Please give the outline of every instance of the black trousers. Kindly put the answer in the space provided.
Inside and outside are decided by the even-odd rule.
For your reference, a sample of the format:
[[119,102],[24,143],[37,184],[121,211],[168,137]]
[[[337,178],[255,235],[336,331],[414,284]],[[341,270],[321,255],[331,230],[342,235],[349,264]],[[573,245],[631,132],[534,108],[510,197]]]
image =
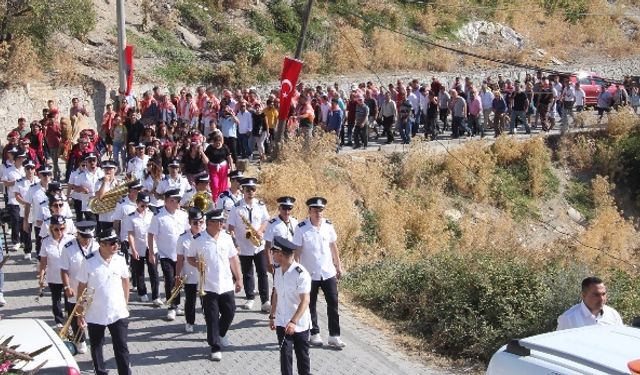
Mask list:
[[[168,258],[161,258],[160,263],[163,274],[164,280],[165,295],[167,300],[171,297],[171,292],[175,285],[176,262]],[[173,302],[171,306],[168,306],[169,309],[174,309],[180,305],[180,294],[178,294],[176,298]]]
[[241,264],[241,268],[243,276],[243,281],[246,297],[249,301],[255,299],[254,263],[255,265],[258,281],[258,285],[259,295],[262,303],[269,301],[269,289],[268,276],[264,251],[262,251],[252,256],[239,256]]
[[202,301],[207,329],[207,341],[213,353],[221,350],[220,341],[220,337],[224,337],[227,333],[235,314],[235,305],[234,292],[230,291],[225,293],[219,294],[211,292],[207,292]]
[[393,116],[389,116],[387,117],[383,117],[383,130],[387,137],[387,141],[388,143],[392,143],[394,139],[394,129],[393,131],[394,120]]
[[158,277],[157,264],[150,264],[148,256],[148,249],[147,249],[144,257],[140,256],[138,260],[132,258],[131,262],[133,267],[135,271],[135,275],[137,279],[137,287],[138,295],[142,296],[147,294],[147,290],[145,280],[145,276],[144,269],[146,264],[150,280],[152,295],[152,300],[159,298],[159,282]]
[[62,299],[64,298],[64,303],[67,304],[67,299],[63,292],[63,284],[53,283],[48,283],[49,288],[51,292],[52,307],[52,311],[54,319],[57,324],[64,324],[65,322],[63,311]]
[[41,245],[42,241],[40,235],[40,227],[34,226],[35,243],[36,251],[36,255],[38,260],[40,259],[40,255]]
[[19,227],[20,225],[20,240],[24,247],[24,253],[27,254],[31,254],[33,248],[32,244],[31,233],[31,229],[32,225],[28,224],[29,229],[28,233],[23,230],[23,220],[25,220],[26,219],[21,217]]
[[130,375],[131,371],[129,363],[129,353],[127,341],[128,329],[129,320],[124,318],[106,326],[92,323],[88,323],[88,328],[91,354],[96,375],[107,375],[108,371],[105,368],[103,353],[103,349],[105,332],[105,328],[108,328],[111,336],[114,354],[117,365],[119,375]]
[[[84,332],[78,333],[79,332],[79,328],[76,317],[71,321],[71,325],[73,332],[74,335],[77,335],[79,344],[80,343],[85,342],[85,337]],[[67,316],[71,316],[70,315],[75,307],[76,303],[71,303],[73,302],[66,301],[65,304],[65,309],[67,313]]]
[[237,138],[231,137],[224,137],[223,140],[224,140],[224,144],[229,148],[230,153],[231,153],[234,164],[237,162],[238,153],[237,146]]
[[184,288],[185,294],[185,317],[186,323],[191,324],[191,325],[195,324],[196,310],[196,303],[198,288],[198,284],[185,284]]
[[318,323],[316,307],[319,289],[322,289],[327,305],[327,312],[329,331],[330,336],[340,336],[338,304],[338,294],[336,277],[331,277],[333,278],[322,280],[312,280],[310,296],[310,302],[309,306],[312,323],[311,335],[320,333]]
[[83,220],[82,201],[78,199],[73,199],[73,208],[76,216],[76,220],[78,221],[82,221]]
[[127,240],[121,242],[120,249],[123,254],[124,254],[126,262],[129,267],[131,274],[131,282],[133,287],[137,289],[137,280],[138,282],[134,268],[131,262],[132,259],[130,254],[129,253],[129,244]]
[[20,243],[20,212],[19,205],[7,204],[7,210],[10,215],[11,220],[9,224],[11,229],[11,239],[13,244],[17,244]]
[[353,131],[354,145],[357,147],[359,147],[361,143],[364,147],[367,147],[368,143],[368,128],[366,125],[362,127],[356,126],[355,126]]
[[293,375],[293,362],[292,353],[295,349],[298,373],[300,375],[306,375],[310,374],[309,342],[310,334],[309,330],[294,333],[294,335],[285,335],[285,327],[277,326],[276,328],[276,332],[280,349],[280,357],[281,375]]

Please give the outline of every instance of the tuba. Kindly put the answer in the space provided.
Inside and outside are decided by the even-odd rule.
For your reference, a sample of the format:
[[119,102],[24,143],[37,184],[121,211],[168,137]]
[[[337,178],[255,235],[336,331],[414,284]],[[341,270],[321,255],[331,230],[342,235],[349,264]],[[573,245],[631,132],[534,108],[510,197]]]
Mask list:
[[[88,307],[90,306],[93,301],[93,297],[95,292],[95,288],[85,288],[80,296],[78,296],[77,301],[74,308],[68,316],[67,320],[59,332],[60,339],[66,340],[64,343],[71,353],[73,355],[77,354],[77,348],[76,346],[84,333],[83,329],[79,327],[77,332],[74,334],[70,334],[71,321],[79,316],[84,316]],[[83,308],[82,313],[78,311],[81,306]]]
[[251,243],[253,245],[256,247],[260,246],[262,242],[257,232],[253,227],[247,218],[242,215],[239,214],[246,228],[246,232],[245,236]]
[[128,183],[134,179],[127,179],[121,184],[112,189],[106,193],[103,197],[99,199],[95,197],[90,198],[88,204],[89,207],[94,214],[103,214],[112,211],[116,206],[119,200],[126,196],[128,193]]
[[200,192],[196,192],[191,198],[187,206],[189,208],[195,207],[205,213],[216,207],[208,191],[202,191]]

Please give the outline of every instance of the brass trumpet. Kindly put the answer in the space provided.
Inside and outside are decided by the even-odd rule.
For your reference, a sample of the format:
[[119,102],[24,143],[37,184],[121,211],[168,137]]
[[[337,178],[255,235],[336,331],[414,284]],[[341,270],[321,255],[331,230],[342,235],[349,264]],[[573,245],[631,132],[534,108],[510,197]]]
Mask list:
[[255,247],[259,247],[261,244],[261,240],[258,235],[257,231],[254,229],[249,220],[245,217],[241,215],[239,215],[241,218],[246,228],[246,232],[245,236]]
[[184,287],[187,277],[187,275],[182,275],[184,276],[181,276],[178,282],[174,287],[171,292],[170,298],[166,301],[166,306],[171,306],[173,301],[177,298],[181,291]]
[[[74,308],[69,315],[65,323],[59,332],[60,338],[64,340],[65,345],[74,356],[77,352],[77,344],[80,340],[84,332],[83,328],[80,326],[75,334],[70,334],[70,329],[73,319],[85,315],[87,309],[93,301],[93,297],[95,292],[95,288],[85,288],[80,296],[78,296]],[[82,312],[78,312],[80,307],[82,307]]]
[[206,263],[204,257],[205,256],[201,254],[199,255],[198,256],[198,267],[199,277],[199,296],[203,297],[207,294],[206,293],[204,289],[204,286],[206,278]]

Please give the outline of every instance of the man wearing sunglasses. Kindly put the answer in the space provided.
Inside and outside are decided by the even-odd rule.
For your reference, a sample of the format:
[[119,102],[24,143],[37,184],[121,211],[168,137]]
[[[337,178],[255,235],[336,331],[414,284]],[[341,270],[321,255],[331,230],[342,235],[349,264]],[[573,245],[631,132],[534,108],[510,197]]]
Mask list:
[[[234,238],[239,251],[246,296],[246,301],[242,309],[249,310],[253,307],[255,296],[254,264],[257,272],[259,294],[261,302],[261,310],[268,313],[270,309],[269,296],[269,286],[266,263],[266,258],[262,252],[264,248],[263,236],[269,217],[266,205],[262,201],[255,199],[257,184],[257,178],[244,178],[242,184],[244,198],[231,209],[228,220],[228,230]],[[253,230],[261,244],[257,246],[248,239],[246,233]],[[249,223],[251,229],[245,225],[245,221]]]
[[[48,199],[46,193],[49,184],[52,178],[52,171],[50,167],[46,165],[38,167],[37,171],[39,182],[34,185],[30,186],[26,194],[25,199],[27,203],[25,206],[25,216],[29,219],[23,222],[23,231],[28,232],[30,238],[31,226],[32,222],[36,241],[36,255],[39,254],[41,247],[41,243],[40,230],[41,222],[37,222],[36,218],[36,214],[39,209],[41,201],[48,205]],[[27,258],[25,254],[25,259]]]
[[153,305],[160,307],[164,305],[159,296],[159,284],[156,257],[157,249],[155,246],[149,247],[147,242],[149,226],[153,217],[153,213],[149,209],[150,197],[147,193],[141,192],[137,194],[136,203],[136,210],[125,217],[122,224],[128,235],[129,250],[132,264],[137,278],[137,289],[140,302],[148,302],[147,290],[145,282],[144,271],[146,263],[151,285]]
[[43,238],[49,234],[49,229],[51,225],[51,218],[55,215],[63,217],[65,221],[65,234],[75,235],[76,229],[72,218],[64,213],[68,211],[68,206],[65,197],[59,194],[49,195],[49,201],[48,209],[42,210],[42,216],[40,236]]
[[35,164],[32,160],[28,160],[23,164],[25,176],[16,182],[14,194],[16,200],[20,205],[20,240],[23,246],[24,252],[24,259],[30,262],[31,258],[32,247],[31,232],[30,230],[31,226],[30,216],[25,215],[25,208],[29,203],[26,199],[30,187],[38,184],[39,180],[35,173]]
[[[60,263],[64,245],[74,238],[71,234],[66,234],[66,221],[63,216],[54,214],[50,219],[49,234],[42,238],[42,247],[39,255],[40,259],[38,274],[40,288],[44,288],[45,284],[45,275],[51,292],[52,306],[52,311],[56,324],[56,328],[62,328],[65,321],[61,303],[64,289],[61,277],[61,268]],[[65,295],[65,303],[68,301]]]
[[[153,216],[148,229],[148,237],[147,244],[149,248],[157,248],[158,252],[158,256],[163,273],[166,299],[168,299],[175,284],[177,254],[176,249],[177,242],[180,235],[190,228],[187,213],[180,209],[181,193],[179,189],[166,190],[164,194],[165,207],[158,214]],[[171,321],[175,320],[176,315],[183,313],[182,309],[177,308],[180,304],[180,296],[178,295],[173,304],[168,307],[167,320]]]
[[[194,181],[195,183],[195,188],[190,188],[186,191],[181,200],[180,205],[182,207],[186,207],[190,204],[192,199],[195,194],[200,193],[205,193],[212,203],[213,201],[211,194],[209,190],[209,184],[210,178],[208,174],[204,173],[195,177]],[[214,208],[215,207],[207,207],[204,211]]]
[[98,234],[99,250],[88,255],[86,259],[82,264],[78,277],[79,284],[77,292],[78,296],[88,287],[93,293],[93,300],[84,313],[77,317],[79,327],[88,327],[91,355],[96,375],[108,374],[104,362],[103,351],[105,328],[110,331],[114,355],[119,375],[131,375],[128,345],[128,322],[129,312],[127,308],[129,293],[129,282],[127,265],[123,255],[118,252],[118,236],[112,228]]
[[82,202],[82,215],[84,220],[92,221],[96,221],[96,216],[91,211],[88,205],[90,199],[94,197],[97,190],[97,187],[100,179],[104,177],[104,171],[98,167],[98,161],[97,156],[93,151],[84,155],[83,159],[86,161],[87,165],[86,169],[78,175],[74,185],[76,192],[80,193],[80,198]]
[[216,208],[222,209],[227,218],[232,207],[236,204],[243,199],[243,195],[241,187],[241,182],[244,177],[242,171],[238,170],[234,170],[228,174],[230,181],[229,189],[221,193],[218,197],[216,204]]
[[144,152],[146,147],[143,143],[139,143],[135,145],[134,156],[127,162],[126,171],[127,178],[131,178],[144,179],[144,171],[150,158]]
[[278,208],[278,215],[270,220],[267,226],[264,237],[265,241],[265,253],[268,271],[272,274],[274,273],[274,261],[270,251],[274,237],[278,236],[284,238],[290,242],[293,238],[294,230],[298,224],[298,220],[291,214],[296,200],[294,197],[286,196],[277,198]]
[[[94,235],[96,228],[96,223],[85,221],[76,223],[77,231],[77,237],[65,243],[60,261],[61,277],[65,296],[67,300],[65,307],[67,314],[71,314],[77,301],[77,294],[79,282],[78,278],[83,263],[88,256],[99,250],[99,245],[94,239]],[[74,334],[78,335],[79,343],[77,347],[78,352],[82,354],[86,352],[87,348],[85,341],[84,333],[78,333],[79,329],[76,318],[71,323]]]
[[194,332],[195,319],[196,315],[196,304],[199,276],[197,268],[193,267],[190,263],[186,261],[186,257],[192,242],[193,238],[204,230],[204,214],[196,207],[189,209],[188,214],[190,228],[179,236],[176,247],[177,258],[176,265],[176,283],[181,276],[187,276],[184,287],[185,295],[185,303],[184,308],[186,324],[185,325],[185,332],[190,333]]
[[190,265],[197,268],[200,259],[204,260],[205,278],[202,288],[205,292],[202,301],[207,329],[207,341],[211,349],[211,360],[220,361],[222,357],[220,348],[230,346],[227,334],[235,313],[235,305],[234,292],[239,292],[243,287],[238,260],[237,251],[232,238],[223,229],[224,218],[222,209],[216,209],[206,213],[206,230],[194,236],[187,253],[187,258]]
[[[116,177],[115,174],[117,167],[117,163],[112,160],[107,160],[102,162],[101,166],[105,175],[96,182],[95,191],[95,199],[101,199],[110,191],[117,187],[120,183]],[[106,230],[113,227],[113,210],[108,212],[98,214],[98,231]]]
[[296,258],[311,275],[310,310],[312,324],[310,344],[314,346],[319,346],[323,345],[317,318],[316,305],[319,289],[322,289],[327,305],[327,312],[329,332],[328,346],[341,350],[345,345],[340,336],[337,281],[342,275],[342,267],[336,242],[337,236],[331,221],[324,218],[324,210],[327,203],[326,199],[322,197],[312,197],[305,202],[308,207],[309,217],[296,226],[292,242],[297,246]]
[[173,159],[168,165],[169,173],[159,182],[155,192],[157,198],[161,198],[168,190],[178,189],[180,196],[183,196],[187,190],[188,190],[192,187],[186,177],[182,176],[180,172],[180,161],[177,159]]

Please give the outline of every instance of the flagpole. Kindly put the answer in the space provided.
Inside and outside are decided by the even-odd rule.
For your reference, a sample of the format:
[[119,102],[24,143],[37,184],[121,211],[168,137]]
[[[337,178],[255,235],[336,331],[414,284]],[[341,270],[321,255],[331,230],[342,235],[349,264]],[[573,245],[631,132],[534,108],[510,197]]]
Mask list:
[[[295,59],[299,60],[301,56],[304,47],[304,43],[311,11],[313,6],[313,0],[308,0],[303,17],[301,29],[295,52],[294,57]],[[278,158],[277,157],[280,145],[286,124],[286,120],[280,120],[277,125],[275,134],[274,139],[275,144],[274,153],[274,157]],[[289,111],[289,108],[286,108],[285,110]],[[282,107],[278,110],[283,110]]]
[[125,7],[124,0],[117,0],[116,4],[117,10],[117,28],[118,36],[117,40],[118,44],[118,66],[119,94],[124,96],[126,89],[126,72],[125,51],[126,41],[125,18]]

